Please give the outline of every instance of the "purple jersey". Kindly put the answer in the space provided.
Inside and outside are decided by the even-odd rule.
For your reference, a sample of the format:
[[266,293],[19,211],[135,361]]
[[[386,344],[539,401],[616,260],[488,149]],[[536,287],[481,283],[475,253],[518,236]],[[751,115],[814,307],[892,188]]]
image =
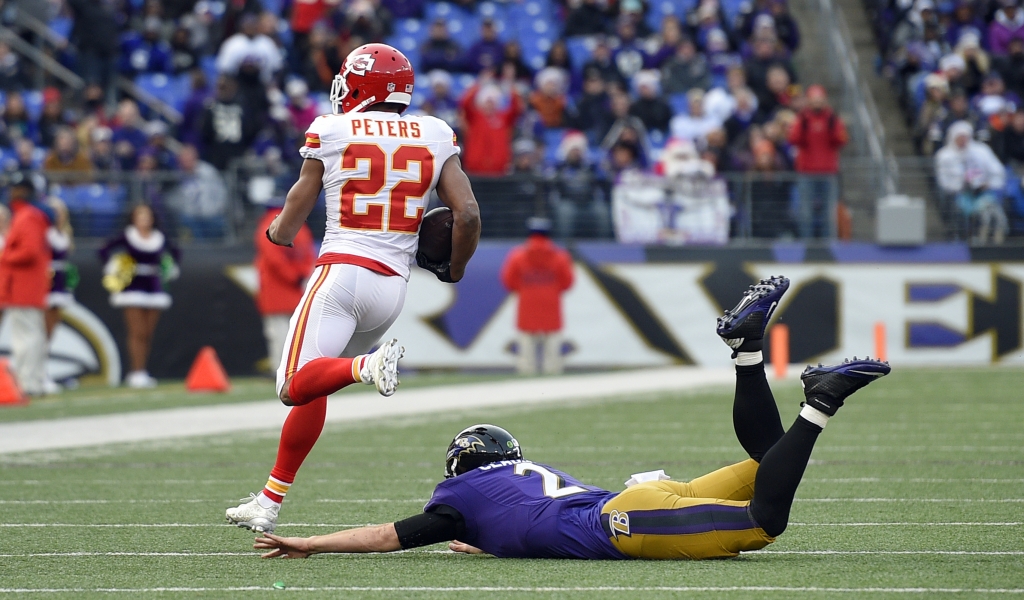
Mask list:
[[585,485],[566,474],[547,466],[526,461],[502,461],[483,466],[438,484],[423,511],[432,512],[442,505],[452,507],[462,515],[465,525],[465,534],[460,541],[470,544],[498,557],[603,559],[623,559],[628,558],[613,547],[602,526],[600,517],[602,508],[616,493]]

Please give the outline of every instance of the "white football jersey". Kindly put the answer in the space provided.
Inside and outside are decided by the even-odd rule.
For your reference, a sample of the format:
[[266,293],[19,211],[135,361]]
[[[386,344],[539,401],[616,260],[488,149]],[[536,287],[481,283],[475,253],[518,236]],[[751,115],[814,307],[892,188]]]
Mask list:
[[359,256],[383,263],[407,280],[417,249],[420,223],[445,161],[460,152],[452,129],[444,122],[434,117],[370,111],[366,112],[319,116],[309,127],[301,154],[305,158],[316,158],[324,163],[323,187],[325,192],[327,224],[321,255],[336,253]]

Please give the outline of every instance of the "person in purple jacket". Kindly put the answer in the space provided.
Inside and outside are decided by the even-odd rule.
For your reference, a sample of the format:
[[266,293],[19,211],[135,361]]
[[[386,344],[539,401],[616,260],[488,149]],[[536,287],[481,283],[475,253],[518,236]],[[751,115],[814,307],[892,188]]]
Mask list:
[[804,406],[792,427],[784,433],[779,414],[765,375],[761,350],[764,328],[790,283],[786,277],[772,277],[750,287],[737,306],[718,319],[717,333],[733,351],[737,376],[733,415],[735,433],[750,458],[688,482],[674,482],[661,471],[632,475],[625,491],[616,493],[584,484],[564,472],[525,459],[516,438],[495,425],[477,425],[461,431],[447,448],[444,481],[437,485],[422,513],[397,522],[341,531],[325,536],[286,538],[266,533],[255,539],[254,549],[269,550],[262,557],[304,558],[312,554],[328,552],[390,552],[449,541],[452,551],[512,558],[639,559],[693,559],[724,558],[765,547],[786,529],[793,499],[817,437],[848,396],[891,371],[887,363],[870,359],[847,361],[837,366],[808,367],[801,376],[805,395]]
[[1012,39],[1024,39],[1024,13],[1019,6],[1019,0],[998,0],[1002,8],[996,12],[994,19],[989,25],[988,34],[989,51],[994,56],[1003,56],[1007,54],[1009,44]]
[[161,312],[171,306],[171,297],[164,289],[164,283],[177,277],[179,256],[178,248],[158,229],[153,210],[148,205],[138,204],[129,212],[129,223],[122,233],[109,241],[99,250],[100,259],[105,262],[103,285],[111,294],[110,301],[112,306],[123,309],[127,333],[127,344],[131,369],[126,378],[126,384],[133,388],[147,388],[156,386],[156,380],[150,376],[146,368],[155,329]]

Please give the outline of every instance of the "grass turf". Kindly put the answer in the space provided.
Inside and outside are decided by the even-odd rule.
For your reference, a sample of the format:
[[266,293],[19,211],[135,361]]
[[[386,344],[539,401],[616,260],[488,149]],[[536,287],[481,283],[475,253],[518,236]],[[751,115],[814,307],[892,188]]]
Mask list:
[[[250,550],[252,535],[222,524],[224,508],[262,484],[274,457],[277,432],[0,457],[0,589],[83,590],[34,594],[30,597],[106,597],[99,589],[137,590],[119,596],[233,598],[279,594],[286,597],[449,598],[458,586],[490,598],[637,597],[643,587],[643,597],[769,598],[886,597],[1004,597],[1024,592],[1024,430],[1024,408],[1015,391],[1024,386],[1024,371],[1004,369],[936,371],[902,370],[858,393],[821,436],[794,505],[790,529],[770,548],[731,560],[693,563],[508,560],[450,554],[441,546],[393,555],[317,556],[305,561],[261,561]],[[458,429],[472,422],[495,421],[515,432],[529,458],[559,467],[590,483],[618,490],[630,473],[662,467],[677,479],[691,478],[745,457],[730,428],[731,392],[725,391],[655,396],[531,410],[506,409],[366,424],[328,427],[308,460],[286,504],[278,534],[311,535],[350,525],[395,520],[418,512],[441,473],[444,448]],[[791,383],[774,386],[785,423],[798,411],[799,388]],[[271,589],[278,580],[288,587],[283,593]]]
[[[276,399],[274,380],[269,378],[253,377],[232,378],[230,390],[224,393],[191,393],[186,390],[183,381],[162,381],[155,389],[141,390],[126,388],[112,388],[103,384],[89,384],[73,390],[66,390],[56,395],[33,399],[27,406],[0,406],[0,423],[69,417],[100,415],[133,411],[188,407]],[[508,375],[498,374],[484,375],[435,372],[422,372],[411,374],[403,373],[401,389],[507,379]],[[341,394],[365,392],[373,389],[362,386],[350,386],[337,393]]]

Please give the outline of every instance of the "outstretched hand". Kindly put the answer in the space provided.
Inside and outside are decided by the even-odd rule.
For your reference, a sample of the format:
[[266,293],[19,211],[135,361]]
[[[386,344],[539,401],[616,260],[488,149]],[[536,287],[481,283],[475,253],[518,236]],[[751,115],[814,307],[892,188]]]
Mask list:
[[289,558],[306,558],[314,553],[309,548],[309,543],[307,538],[286,538],[273,535],[273,534],[266,533],[256,538],[253,548],[262,550],[269,549],[270,551],[262,554],[262,558],[274,558],[278,557]]
[[476,554],[486,554],[483,550],[462,542],[456,540],[449,543],[449,549],[457,553]]

